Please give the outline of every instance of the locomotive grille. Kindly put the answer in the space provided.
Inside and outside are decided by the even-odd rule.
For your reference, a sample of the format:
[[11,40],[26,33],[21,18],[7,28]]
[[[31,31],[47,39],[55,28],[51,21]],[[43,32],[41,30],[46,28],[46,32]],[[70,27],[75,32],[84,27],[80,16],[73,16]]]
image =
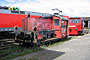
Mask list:
[[25,14],[25,12],[24,11],[20,11],[21,14]]
[[17,13],[18,15],[19,11],[13,11],[12,9],[11,13]]
[[22,19],[22,26],[23,30],[28,30],[28,20],[26,19]]

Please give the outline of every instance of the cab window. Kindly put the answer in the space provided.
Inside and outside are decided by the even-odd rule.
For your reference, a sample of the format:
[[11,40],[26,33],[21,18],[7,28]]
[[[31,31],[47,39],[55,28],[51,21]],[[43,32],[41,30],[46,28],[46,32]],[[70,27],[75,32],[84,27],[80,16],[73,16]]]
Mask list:
[[76,19],[76,23],[80,23],[80,19]]
[[71,19],[70,22],[71,23],[75,23],[75,19]]
[[67,22],[66,21],[62,21],[61,24],[61,28],[65,28],[67,26]]
[[54,26],[59,26],[59,19],[54,19]]

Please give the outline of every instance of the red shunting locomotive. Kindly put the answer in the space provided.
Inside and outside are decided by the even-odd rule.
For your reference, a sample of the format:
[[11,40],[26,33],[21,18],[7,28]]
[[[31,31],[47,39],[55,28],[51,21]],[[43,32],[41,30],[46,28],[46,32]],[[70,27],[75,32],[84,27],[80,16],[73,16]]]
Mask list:
[[21,31],[17,30],[15,32],[15,36],[16,34],[15,39],[16,40],[18,40],[23,42],[27,42],[28,41],[32,43],[36,43],[38,46],[41,42],[46,41],[49,39],[54,38],[64,38],[68,36],[69,32],[67,31],[69,31],[68,24],[68,20],[70,19],[63,17],[65,16],[61,16],[58,14],[50,15],[52,14],[42,14],[42,17],[31,17],[30,13],[28,16],[22,19],[22,30]]
[[69,22],[69,35],[78,35],[83,33],[83,29],[82,20],[80,17],[70,17]]

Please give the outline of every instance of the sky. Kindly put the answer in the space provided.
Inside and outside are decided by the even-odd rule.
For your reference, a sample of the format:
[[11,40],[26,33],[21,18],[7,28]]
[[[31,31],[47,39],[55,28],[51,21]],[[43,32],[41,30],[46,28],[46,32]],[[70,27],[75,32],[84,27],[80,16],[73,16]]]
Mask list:
[[60,14],[66,15],[72,17],[90,17],[90,0],[0,0],[0,6],[7,6],[18,7],[21,9],[19,10],[26,11],[40,12],[43,13],[49,13],[54,14],[52,13],[56,12],[51,10],[57,8],[63,12]]

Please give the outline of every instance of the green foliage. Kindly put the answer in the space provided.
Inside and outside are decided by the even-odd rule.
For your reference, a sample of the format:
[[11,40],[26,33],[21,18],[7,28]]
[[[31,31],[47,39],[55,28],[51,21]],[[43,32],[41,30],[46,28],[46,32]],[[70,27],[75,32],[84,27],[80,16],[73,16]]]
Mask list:
[[24,59],[18,59],[21,60],[39,60],[37,56],[33,56],[35,57]]
[[39,47],[33,47],[32,49],[28,48],[23,48],[19,46],[13,46],[9,48],[4,50],[0,50],[0,54],[9,54],[3,57],[0,57],[0,60],[8,60],[21,56],[32,53],[33,52],[37,52],[35,51],[43,50]]
[[50,44],[49,47],[59,45],[69,40],[73,39],[74,38],[70,37],[66,39],[59,39],[55,44],[54,42],[51,46]]
[[29,60],[39,60],[37,56],[32,57],[34,58],[26,59]]
[[[12,47],[8,47],[8,49],[2,50],[0,50],[0,55],[3,54],[8,54],[6,56],[0,57],[0,60],[10,60],[14,58],[28,54],[33,53],[31,52],[35,52],[45,49],[43,48],[47,48],[43,46],[39,47],[36,47],[36,46],[32,48],[28,48],[15,45],[10,46]],[[75,37],[72,38],[71,36],[70,38],[64,39],[62,39],[58,41],[55,43],[54,43],[48,47],[53,46],[59,45],[65,42],[66,41],[70,40],[74,38],[75,40]],[[34,58],[27,59],[30,60],[39,60],[37,56],[32,57]],[[28,60],[26,59],[19,59],[22,60]]]

